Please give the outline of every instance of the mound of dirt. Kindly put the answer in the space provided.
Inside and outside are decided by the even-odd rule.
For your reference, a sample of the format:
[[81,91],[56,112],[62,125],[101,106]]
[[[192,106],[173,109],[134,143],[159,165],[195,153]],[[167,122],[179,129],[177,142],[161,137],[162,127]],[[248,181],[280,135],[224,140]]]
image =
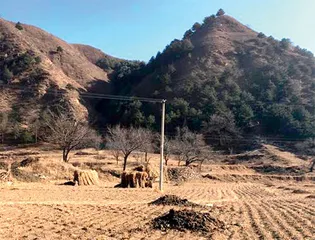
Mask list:
[[292,193],[299,194],[310,194],[310,192],[305,190],[299,189],[295,189],[297,190],[293,190]]
[[97,155],[97,153],[87,152],[83,151],[79,151],[77,152],[73,155],[80,156],[88,156]]
[[175,195],[165,195],[150,203],[148,204],[153,205],[166,205],[183,206],[190,207],[197,206],[201,206],[197,204],[189,201],[186,199],[182,199]]
[[180,182],[182,181],[186,181],[194,179],[198,179],[202,177],[201,176],[200,172],[196,169],[192,167],[179,167],[175,168],[170,168],[166,171],[168,171],[168,177],[170,181]]
[[268,164],[263,164],[265,165],[257,166],[253,166],[252,169],[253,169],[260,173],[277,174],[302,174],[306,172],[307,172],[307,168],[306,168],[302,166],[288,166],[290,167],[282,166],[275,166]]
[[39,158],[37,157],[29,157],[21,161],[19,165],[21,166],[19,167],[25,167],[35,163],[38,163],[39,162]]
[[168,213],[162,216],[155,218],[152,223],[154,229],[158,229],[164,231],[170,229],[174,229],[182,231],[189,230],[194,232],[205,233],[213,233],[214,231],[221,230],[225,229],[225,223],[213,217],[208,213],[203,213],[190,210],[186,210],[176,211],[172,208]]

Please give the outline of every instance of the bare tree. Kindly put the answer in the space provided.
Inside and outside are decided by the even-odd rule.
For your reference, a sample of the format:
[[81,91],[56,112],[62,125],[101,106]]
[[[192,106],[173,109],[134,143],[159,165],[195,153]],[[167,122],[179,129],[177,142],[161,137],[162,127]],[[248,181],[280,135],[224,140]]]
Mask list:
[[190,131],[186,128],[184,128],[180,130],[179,129],[177,135],[173,141],[173,147],[172,147],[175,154],[177,154],[178,160],[180,165],[181,162],[184,161],[186,166],[188,166],[193,163],[198,161],[200,165],[201,164],[208,158],[209,152],[209,148],[206,144],[201,134],[197,134]]
[[1,141],[2,145],[4,142],[5,135],[8,131],[9,125],[8,118],[8,114],[5,112],[1,112],[0,115],[0,127]]
[[59,145],[63,152],[62,155],[63,161],[68,162],[69,160],[68,156],[71,150],[76,148],[91,147],[96,147],[101,143],[101,138],[88,124],[84,119],[76,119],[69,113],[61,112],[55,113],[49,112],[44,116],[44,120],[45,126],[49,129],[49,133],[45,135],[47,135],[46,140],[51,143]]
[[295,146],[298,151],[302,154],[306,154],[309,156],[310,162],[310,172],[313,172],[315,167],[315,138],[310,138],[302,142],[296,144]]
[[33,109],[27,113],[25,118],[28,123],[29,130],[32,134],[34,137],[35,143],[38,143],[39,131],[41,127],[40,114],[40,113],[39,109]]
[[150,159],[147,154],[154,151],[153,141],[154,137],[154,135],[151,131],[142,129],[144,130],[142,134],[143,143],[140,149],[140,150],[144,152],[144,159],[145,163],[149,163]]
[[115,145],[113,145],[109,142],[108,144],[107,142],[107,148],[110,149],[110,152],[112,156],[113,156],[116,161],[116,162],[118,166],[120,155],[121,157],[121,153],[119,149],[115,149]]
[[117,125],[117,126],[110,128],[108,128],[108,134],[106,138],[107,145],[113,149],[118,150],[122,153],[124,160],[123,164],[123,168],[124,172],[126,170],[127,160],[131,153],[137,150],[142,150],[147,149],[147,145],[150,140],[151,142],[151,139],[147,136],[150,136],[149,131],[145,129],[139,128],[132,128],[134,127],[126,128],[122,128],[121,126]]
[[[172,140],[165,136],[164,139],[164,162],[167,167],[168,163],[168,162],[172,154],[176,151],[175,146],[176,148],[175,140]],[[160,152],[160,148],[161,138],[160,134],[156,134],[155,140],[156,138],[157,140],[154,145],[156,152]]]

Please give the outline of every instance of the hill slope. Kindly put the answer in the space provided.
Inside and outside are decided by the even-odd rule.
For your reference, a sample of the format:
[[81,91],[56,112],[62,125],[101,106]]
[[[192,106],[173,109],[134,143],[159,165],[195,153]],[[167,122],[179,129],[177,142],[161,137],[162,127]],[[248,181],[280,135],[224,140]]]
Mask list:
[[[108,81],[107,73],[98,67],[83,53],[74,45],[69,44],[62,40],[36,27],[24,24],[19,24],[19,30],[14,23],[1,19],[0,20],[0,79],[4,86],[4,90],[1,91],[1,104],[5,106],[1,110],[10,111],[13,109],[23,116],[22,120],[27,122],[26,115],[31,112],[38,116],[42,110],[48,106],[61,104],[72,110],[78,115],[87,116],[87,111],[86,107],[88,103],[81,99],[76,90],[87,91],[96,84],[101,85],[104,89]],[[50,95],[50,91],[59,92],[55,95]],[[22,94],[19,90],[28,90]],[[99,57],[106,55],[99,53]]]
[[[144,66],[121,79],[113,79],[111,83],[116,94],[125,94],[168,99],[167,116],[167,130],[172,134],[176,126],[187,126],[194,130],[203,132],[209,141],[220,139],[220,145],[229,144],[246,136],[241,142],[250,141],[257,134],[271,137],[282,136],[289,138],[302,138],[314,136],[315,59],[309,51],[293,46],[288,39],[276,40],[272,37],[267,37],[250,29],[231,17],[225,15],[217,16],[213,15],[204,19],[204,24],[195,23],[192,28],[186,32],[182,40],[176,39],[154,57]],[[158,107],[137,104],[120,106],[120,115],[129,117],[118,119],[125,124],[130,124],[130,120],[137,125],[152,125],[152,121],[147,121],[154,116],[158,124],[160,112]],[[103,106],[117,109],[117,104],[111,103]],[[108,116],[109,122],[116,122],[118,118],[112,119]]]

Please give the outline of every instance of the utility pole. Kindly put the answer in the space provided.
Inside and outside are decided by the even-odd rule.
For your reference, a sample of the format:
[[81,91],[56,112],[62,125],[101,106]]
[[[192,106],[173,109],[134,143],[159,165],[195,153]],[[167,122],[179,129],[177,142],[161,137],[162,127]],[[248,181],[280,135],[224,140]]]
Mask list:
[[160,143],[161,141],[160,150],[160,171],[159,186],[159,190],[162,191],[163,191],[163,172],[164,154],[164,141],[165,123],[165,107],[166,101],[165,99],[161,101],[162,105],[162,111],[161,128],[161,138]]

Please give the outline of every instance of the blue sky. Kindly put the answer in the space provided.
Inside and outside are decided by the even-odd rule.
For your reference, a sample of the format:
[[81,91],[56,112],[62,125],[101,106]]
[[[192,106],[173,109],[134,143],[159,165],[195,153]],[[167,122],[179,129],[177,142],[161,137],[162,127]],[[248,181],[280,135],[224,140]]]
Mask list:
[[35,25],[71,43],[84,43],[98,48],[111,55],[122,58],[148,61],[150,57],[160,51],[175,38],[181,38],[185,31],[189,29],[195,22],[201,22],[205,17],[216,13],[219,8],[223,8],[226,13],[259,32],[263,32],[267,35],[271,35],[278,39],[285,37],[291,39],[295,44],[308,49],[315,53],[315,0],[21,0],[7,1],[1,0],[0,16],[8,20]]

